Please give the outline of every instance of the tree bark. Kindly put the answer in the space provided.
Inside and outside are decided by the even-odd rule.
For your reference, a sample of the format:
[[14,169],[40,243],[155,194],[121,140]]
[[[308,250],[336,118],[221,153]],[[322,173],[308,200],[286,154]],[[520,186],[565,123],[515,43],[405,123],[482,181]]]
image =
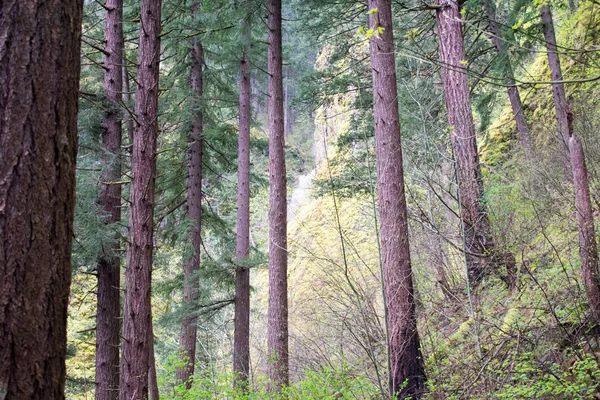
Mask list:
[[495,248],[488,216],[484,206],[481,202],[483,191],[475,128],[473,118],[465,62],[465,54],[458,0],[437,0],[438,7],[436,15],[442,78],[450,132],[450,139],[457,175],[466,258],[470,284],[476,286],[486,274],[495,267]]
[[[107,10],[105,34],[106,52],[104,63],[104,90],[109,104],[102,123],[103,129],[103,149],[105,153],[103,160],[106,167],[102,177],[99,205],[101,212],[106,216],[105,223],[116,224],[121,220],[121,185],[114,183],[120,180],[121,172],[120,158],[119,154],[122,140],[122,128],[120,112],[120,106],[123,82],[122,66],[123,56],[123,0],[107,0],[105,6]],[[119,374],[120,328],[120,258],[117,253],[120,246],[120,234],[116,231],[107,242],[103,244],[103,252],[99,258],[97,269],[98,277],[96,331],[96,387],[95,396],[96,400],[118,400]]]
[[[555,106],[557,126],[558,126],[558,140],[560,144],[563,166],[568,179],[570,179],[568,172],[570,168],[569,145],[569,124],[568,119],[569,109],[563,83],[553,83],[552,89]],[[559,81],[563,80],[560,60],[557,48],[555,33],[551,11],[547,5],[543,5],[540,10],[544,36],[546,44],[547,54],[552,81]]]
[[148,374],[149,396],[149,400],[159,400],[160,398],[158,386],[157,374],[156,369],[156,363],[154,347],[154,338],[152,325],[150,330],[149,345],[150,349],[149,354],[149,369]]
[[[188,233],[188,241],[191,246],[191,254],[184,264],[184,292],[183,296],[184,308],[188,313],[198,301],[199,279],[198,274],[200,267],[201,235],[201,220],[202,210],[201,206],[202,186],[202,150],[203,114],[197,100],[203,96],[203,77],[202,73],[203,57],[203,48],[199,39],[195,38],[192,50],[191,85],[193,93],[192,107],[194,111],[190,141],[188,172],[187,203],[187,216],[192,221]],[[197,317],[185,315],[182,320],[180,339],[180,351],[186,366],[177,369],[176,378],[179,383],[186,383],[186,388],[190,390],[192,383],[190,379],[193,375],[196,351],[197,327]]]
[[77,122],[82,11],[82,2],[77,0],[3,0],[0,6],[0,339],[0,399],[64,399],[67,309],[71,279],[71,244],[75,198],[75,174],[77,147]]
[[236,270],[235,320],[234,325],[234,361],[233,370],[236,375],[236,383],[239,387],[246,388],[248,384],[250,361],[249,334],[250,314],[250,273],[249,266],[244,265],[244,259],[249,256],[250,214],[250,192],[249,188],[250,180],[250,136],[251,114],[251,95],[250,64],[247,59],[247,55],[250,45],[250,20],[248,16],[244,26],[245,38],[245,46],[240,64],[239,122],[238,153],[237,217],[236,238],[236,256],[238,263]]
[[379,10],[370,16],[370,27],[374,29],[383,28],[383,32],[370,37],[370,48],[374,102],[374,113],[380,223],[381,250],[384,276],[384,290],[387,309],[389,345],[390,394],[402,398],[420,398],[424,391],[426,378],[420,350],[415,311],[415,304],[410,255],[407,212],[405,195],[398,106],[391,5],[391,0],[369,0],[369,10]]
[[501,31],[496,18],[496,8],[493,0],[486,0],[485,7],[489,23],[490,38],[498,53],[504,70],[504,75],[505,83],[508,85],[507,90],[509,99],[515,120],[520,143],[524,151],[527,158],[531,158],[533,148],[531,139],[530,130],[525,117],[523,105],[518,89],[515,85],[516,84],[508,53],[502,40]]
[[269,288],[268,321],[268,373],[270,381],[271,389],[278,390],[289,383],[288,325],[287,272],[287,208],[286,173],[284,143],[284,122],[282,68],[282,28],[281,0],[269,0],[268,5],[268,114],[269,136],[269,181],[270,187],[269,210]]
[[598,272],[598,255],[590,193],[588,176],[584,152],[581,143],[577,140],[575,136],[571,136],[569,141],[572,170],[576,196],[576,207],[579,235],[579,251],[581,260],[582,274],[583,280],[592,314],[596,321],[600,323],[600,278]]
[[120,384],[120,400],[148,399],[148,376],[151,345],[149,341],[152,321],[151,312],[151,279],[153,243],[154,199],[155,180],[158,104],[161,14],[161,0],[143,0],[141,7],[141,26],[139,38],[138,69],[137,87],[135,108],[136,122],[132,152],[132,178],[130,192],[129,234],[127,252],[125,306],[123,320],[123,336]]

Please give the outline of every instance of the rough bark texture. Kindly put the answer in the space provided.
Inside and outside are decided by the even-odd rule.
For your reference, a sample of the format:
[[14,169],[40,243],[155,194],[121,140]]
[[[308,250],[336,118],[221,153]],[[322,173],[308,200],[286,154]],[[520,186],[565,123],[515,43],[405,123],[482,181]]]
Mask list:
[[464,232],[465,249],[470,283],[475,286],[494,267],[493,262],[494,245],[489,220],[484,206],[481,201],[483,191],[475,128],[472,113],[466,68],[461,62],[466,58],[464,48],[460,14],[458,0],[437,0],[438,7],[436,15],[442,78],[450,132],[450,139],[456,167],[461,207],[462,225]]
[[[250,214],[250,192],[249,188],[250,178],[250,135],[251,113],[251,95],[250,64],[247,59],[247,51],[249,47],[249,33],[246,38],[246,46],[240,64],[239,122],[238,153],[237,217],[236,238],[236,257],[239,263],[236,270],[235,320],[234,325],[234,362],[233,369],[236,374],[236,383],[240,386],[247,386],[250,364],[249,332],[250,314],[250,270],[244,263],[244,259],[249,256]],[[250,32],[249,18],[245,25],[245,31]]]
[[135,110],[137,122],[135,128],[132,152],[132,175],[130,201],[129,232],[127,251],[125,306],[123,320],[123,348],[121,364],[120,400],[148,399],[148,383],[149,357],[151,349],[150,337],[152,320],[151,315],[151,280],[153,241],[154,198],[155,178],[158,105],[161,11],[161,0],[143,0],[141,10],[141,24],[139,42],[137,87]]
[[529,127],[527,123],[521,98],[518,89],[515,85],[515,79],[508,53],[504,45],[501,34],[501,30],[496,19],[496,8],[493,0],[486,0],[485,5],[486,12],[489,22],[489,26],[490,38],[496,49],[499,55],[501,64],[503,63],[505,77],[505,83],[509,85],[507,89],[508,95],[515,120],[520,143],[528,159],[532,154],[532,142]]
[[269,0],[268,7],[268,74],[268,114],[269,136],[269,181],[270,187],[269,210],[269,289],[268,322],[268,373],[272,389],[278,390],[289,382],[288,323],[287,268],[287,209],[286,174],[284,144],[284,122],[282,68],[282,29],[281,0]]
[[376,29],[380,27],[384,29],[382,33],[372,36],[370,40],[370,50],[373,84],[376,151],[380,224],[381,250],[384,275],[384,290],[387,309],[389,348],[390,392],[400,398],[420,398],[425,388],[425,374],[423,361],[421,357],[417,329],[408,232],[408,223],[404,184],[397,92],[391,8],[391,0],[369,0],[369,10],[377,7],[378,11],[370,16],[370,27]]
[[[104,88],[109,106],[103,120],[103,143],[105,171],[103,172],[99,202],[100,211],[106,216],[106,224],[115,224],[121,220],[121,185],[114,183],[120,181],[121,170],[119,153],[121,145],[122,131],[121,117],[119,112],[123,82],[122,66],[123,52],[123,0],[106,0],[105,7],[107,8],[105,33],[106,53],[104,63]],[[120,325],[120,258],[117,253],[120,246],[120,234],[115,231],[110,240],[103,244],[103,252],[100,256],[97,268],[98,278],[97,301],[96,336],[96,384],[95,399],[100,400],[118,400],[119,375]]]
[[[555,106],[557,124],[558,128],[558,138],[561,148],[562,159],[565,171],[569,171],[570,167],[569,150],[569,124],[568,119],[569,109],[563,83],[552,84],[552,89]],[[563,81],[559,55],[557,49],[555,33],[551,11],[547,5],[543,5],[540,10],[543,29],[552,81]]]
[[[195,38],[192,53],[191,86],[195,99],[191,101],[194,111],[190,141],[188,172],[187,203],[187,216],[192,221],[188,235],[188,242],[191,247],[191,254],[184,264],[184,285],[183,302],[187,311],[191,311],[198,301],[198,293],[199,287],[198,272],[200,268],[201,233],[202,159],[202,143],[203,115],[196,99],[202,97],[203,83],[202,69],[203,61],[203,48],[199,40]],[[186,365],[178,369],[176,376],[178,382],[185,382],[187,389],[191,388],[191,382],[190,378],[194,372],[197,331],[197,317],[185,316],[182,320],[180,339],[180,352]]]
[[82,2],[77,0],[2,0],[0,7],[0,399],[64,399],[67,308],[71,278],[71,251],[72,225],[75,200],[75,171],[77,147],[77,122]]
[[600,278],[598,272],[598,256],[589,186],[588,176],[584,152],[581,143],[572,135],[569,142],[571,163],[576,196],[576,207],[579,235],[579,251],[581,260],[582,274],[583,280],[592,314],[596,321],[600,323]]

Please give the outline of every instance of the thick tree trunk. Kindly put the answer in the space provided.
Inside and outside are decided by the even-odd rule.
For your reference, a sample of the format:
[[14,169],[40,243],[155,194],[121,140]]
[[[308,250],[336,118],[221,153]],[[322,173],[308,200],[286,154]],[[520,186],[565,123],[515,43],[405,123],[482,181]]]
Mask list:
[[501,31],[499,25],[496,20],[496,8],[493,0],[486,0],[485,5],[486,12],[489,22],[489,26],[490,38],[496,49],[499,55],[500,61],[504,65],[505,82],[508,86],[507,91],[513,113],[515,120],[520,143],[527,157],[530,158],[532,154],[532,142],[529,127],[527,123],[521,98],[518,89],[515,85],[515,79],[508,53],[502,40]]
[[[194,97],[192,101],[192,107],[194,111],[190,141],[188,172],[187,203],[187,214],[192,223],[188,235],[188,241],[191,246],[191,255],[186,261],[184,267],[184,290],[183,297],[184,307],[188,313],[198,301],[199,280],[198,273],[200,266],[201,234],[201,219],[202,211],[201,207],[202,185],[202,145],[203,115],[197,100],[202,96],[203,84],[202,68],[203,62],[203,47],[199,40],[195,38],[192,53],[191,84]],[[197,323],[197,317],[183,316],[180,337],[180,351],[186,365],[177,370],[177,380],[180,384],[184,382],[189,390],[192,383],[189,377],[193,377],[196,351]]]
[[268,317],[268,373],[272,389],[280,390],[282,386],[289,383],[288,324],[287,273],[287,208],[286,173],[284,143],[284,121],[283,98],[282,65],[282,27],[281,0],[269,0],[268,7],[268,113],[269,135],[269,181],[270,187],[269,210],[269,294]]
[[458,0],[437,0],[438,7],[436,15],[442,78],[449,123],[450,139],[456,167],[467,263],[470,284],[475,286],[494,266],[494,252],[495,248],[488,217],[484,206],[481,202],[483,191],[475,128],[472,113],[466,69],[462,61],[466,58],[464,48]]
[[576,207],[579,235],[579,251],[581,260],[582,274],[583,280],[592,314],[596,321],[600,323],[600,278],[598,272],[598,255],[590,193],[587,169],[586,165],[584,152],[581,143],[577,140],[575,136],[571,136],[569,143],[570,147],[570,155],[576,195]]
[[152,267],[155,173],[156,163],[156,143],[158,131],[158,110],[161,10],[161,0],[143,0],[141,8],[141,24],[139,40],[137,91],[135,108],[136,122],[132,152],[132,175],[130,199],[129,232],[127,252],[125,306],[123,318],[123,335],[120,386],[120,400],[148,399],[148,374],[151,345],[149,341],[152,321],[151,312],[151,273]]
[[[106,223],[115,224],[121,220],[121,185],[114,183],[120,180],[121,170],[119,155],[122,137],[121,117],[119,112],[123,82],[122,68],[123,52],[123,0],[107,0],[105,5],[107,9],[105,34],[106,52],[104,63],[104,86],[109,108],[103,119],[103,150],[105,151],[104,162],[107,166],[102,176],[99,206],[106,218]],[[100,400],[118,400],[119,374],[120,324],[120,258],[117,253],[120,246],[120,235],[116,230],[110,240],[102,245],[104,250],[100,257],[97,269],[98,275],[96,333],[96,384],[95,399]]]
[[[558,128],[558,138],[561,148],[562,160],[566,176],[570,168],[569,143],[569,124],[568,120],[569,108],[566,97],[564,86],[562,83],[553,83],[552,89],[555,106],[557,124]],[[557,48],[555,33],[551,11],[547,5],[543,5],[540,10],[544,36],[546,44],[547,54],[551,75],[552,81],[563,81],[560,59]]]
[[374,29],[383,28],[383,32],[371,37],[370,46],[374,101],[374,113],[380,223],[381,248],[384,277],[384,287],[389,333],[389,362],[391,394],[403,398],[420,398],[424,390],[426,381],[423,361],[421,356],[417,328],[409,244],[407,211],[404,186],[402,152],[400,134],[392,21],[391,0],[369,0],[369,9],[379,9],[370,16],[370,27]]
[[77,146],[77,122],[82,2],[77,0],[5,0],[0,3],[0,336],[0,399],[64,399],[67,309],[71,276],[71,240],[73,233],[73,214],[75,202],[75,173]]
[[251,114],[251,97],[250,64],[247,58],[250,41],[250,21],[248,17],[244,30],[246,34],[246,46],[240,64],[239,122],[238,157],[237,216],[236,239],[236,258],[239,264],[236,269],[236,286],[235,309],[234,338],[234,361],[233,370],[236,375],[236,384],[242,387],[247,387],[250,364],[249,332],[250,316],[250,270],[244,263],[244,259],[249,256],[250,214],[250,192],[249,188],[250,180],[250,136]]

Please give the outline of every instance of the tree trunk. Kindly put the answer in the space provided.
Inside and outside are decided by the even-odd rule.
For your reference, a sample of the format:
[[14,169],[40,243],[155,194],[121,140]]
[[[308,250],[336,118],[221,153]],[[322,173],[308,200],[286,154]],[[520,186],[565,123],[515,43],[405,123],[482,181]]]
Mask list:
[[0,398],[5,399],[64,399],[67,309],[71,276],[71,244],[75,198],[75,174],[77,147],[77,121],[82,11],[82,1],[3,0],[0,4],[0,336]]
[[286,173],[284,143],[284,121],[283,98],[282,65],[282,28],[281,0],[269,0],[268,5],[268,114],[269,136],[269,181],[270,187],[269,210],[269,282],[268,327],[268,374],[270,379],[271,389],[280,390],[282,386],[289,384],[288,325],[287,272],[287,208]]
[[370,37],[370,48],[374,101],[374,113],[380,223],[381,250],[384,276],[384,287],[389,333],[389,351],[390,391],[399,398],[420,398],[424,390],[426,381],[423,361],[421,356],[417,329],[408,232],[408,224],[403,172],[402,150],[401,146],[392,22],[391,0],[369,0],[369,9],[379,9],[370,16],[370,27],[374,29],[383,28],[383,32]]
[[[569,109],[563,83],[553,83],[552,89],[555,106],[557,124],[558,128],[558,139],[561,149],[562,160],[566,176],[570,179],[568,172],[570,168],[569,145],[569,126],[568,117]],[[551,73],[551,77],[552,81],[561,81],[563,80],[560,62],[551,11],[547,5],[543,5],[540,11],[546,45],[548,61]]]
[[250,192],[249,188],[250,180],[250,135],[251,113],[251,97],[250,64],[247,59],[247,55],[250,45],[250,20],[248,16],[243,30],[246,32],[245,47],[240,64],[239,124],[238,153],[238,176],[236,246],[236,257],[239,264],[236,269],[236,286],[235,309],[234,338],[234,361],[233,370],[236,375],[236,384],[243,388],[247,387],[250,367],[249,331],[250,315],[250,274],[249,267],[244,264],[244,259],[249,256],[250,214]]
[[149,341],[152,321],[151,312],[151,281],[153,242],[154,198],[156,158],[156,143],[158,131],[158,108],[161,13],[161,0],[143,0],[141,8],[141,26],[139,38],[138,71],[135,111],[136,122],[132,152],[132,177],[130,191],[129,233],[127,251],[125,306],[123,318],[123,336],[120,384],[120,400],[148,399],[148,381],[149,359],[151,346]]
[[493,0],[486,0],[485,5],[486,12],[489,22],[489,26],[490,38],[498,53],[500,61],[503,65],[505,77],[505,82],[508,86],[507,91],[513,113],[515,120],[520,143],[524,151],[527,158],[531,157],[533,147],[529,127],[527,123],[522,102],[515,80],[508,53],[502,40],[501,31],[496,19],[496,8]]
[[[185,312],[189,313],[198,301],[199,280],[198,275],[200,267],[201,233],[201,219],[202,211],[201,207],[202,185],[202,146],[203,114],[197,100],[202,97],[203,83],[202,69],[203,61],[203,48],[199,39],[195,38],[192,53],[191,84],[194,96],[191,107],[194,111],[190,141],[188,172],[187,203],[188,207],[187,214],[192,223],[188,232],[188,242],[191,246],[191,255],[186,261],[184,267],[184,290],[183,299]],[[186,388],[190,390],[192,382],[189,377],[193,377],[196,351],[197,325],[197,318],[185,315],[182,320],[180,339],[180,351],[186,366],[178,369],[176,374],[177,382],[186,384]]]
[[[121,168],[119,155],[122,137],[122,127],[120,113],[120,106],[123,81],[122,69],[123,55],[123,0],[107,0],[105,5],[107,9],[105,34],[106,52],[104,63],[104,88],[109,105],[102,122],[103,130],[103,149],[105,153],[103,160],[107,167],[103,173],[99,203],[100,211],[106,215],[106,224],[117,224],[121,218],[121,185],[114,183],[120,180]],[[120,246],[120,234],[116,231],[107,243],[103,243],[103,252],[100,256],[97,268],[98,277],[96,331],[96,387],[95,396],[96,400],[118,400],[119,375],[120,323],[120,258],[117,253]]]
[[582,274],[583,280],[592,314],[596,321],[600,323],[600,278],[598,274],[598,255],[590,193],[587,169],[586,165],[584,152],[581,143],[577,140],[575,136],[571,136],[569,143],[570,147],[570,153],[573,177],[576,195],[576,207],[579,235],[579,251],[581,260]]
[[148,374],[149,396],[149,400],[159,400],[159,393],[156,368],[156,363],[154,347],[154,338],[152,326],[150,330],[149,345],[150,349],[149,354],[149,367]]
[[475,128],[472,113],[468,83],[464,62],[465,56],[458,0],[437,0],[438,7],[436,14],[440,59],[443,67],[441,71],[448,117],[451,143],[457,175],[465,249],[470,284],[476,286],[493,267],[494,253],[495,248],[488,217],[484,206],[481,202],[483,191]]

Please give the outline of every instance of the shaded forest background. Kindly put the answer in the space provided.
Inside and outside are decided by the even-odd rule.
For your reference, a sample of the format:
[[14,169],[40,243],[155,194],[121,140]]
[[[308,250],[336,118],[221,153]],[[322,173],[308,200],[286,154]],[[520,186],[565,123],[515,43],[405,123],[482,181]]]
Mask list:
[[[505,50],[499,54],[490,35],[489,5],[481,0],[466,0],[462,5],[465,65],[476,125],[486,206],[497,247],[514,254],[514,268],[485,276],[475,291],[469,290],[454,166],[440,70],[434,8],[417,1],[393,3],[397,81],[418,326],[429,391],[426,398],[549,398],[592,399],[598,396],[600,342],[581,276],[574,188],[566,175],[557,133],[550,71],[538,3],[519,0],[503,1],[493,6]],[[266,5],[261,2],[205,1],[192,12],[190,2],[170,0],[163,3],[152,285],[152,313],[157,375],[161,398],[273,398],[265,393],[267,364],[268,214],[267,71]],[[379,398],[387,394],[387,353],[378,228],[372,88],[366,3],[307,0],[284,2],[283,23],[286,160],[288,183],[290,398]],[[92,397],[95,385],[96,270],[98,257],[117,233],[123,248],[127,235],[128,205],[123,201],[121,222],[107,225],[97,201],[104,171],[114,156],[103,151],[101,120],[109,106],[103,86],[103,48],[105,8],[98,2],[86,2],[84,9],[73,274],[68,323],[67,398],[80,399]],[[585,149],[595,218],[600,211],[599,178],[600,86],[600,5],[592,0],[551,3],[566,93],[573,116],[573,130]],[[232,386],[233,318],[236,260],[235,249],[239,64],[248,34],[253,44],[248,52],[252,81],[250,274],[251,286],[251,394],[242,394]],[[203,113],[202,243],[197,304],[183,306],[183,263],[191,252],[188,236],[190,221],[186,213],[188,137],[195,110]],[[199,318],[195,369],[192,388],[177,383],[176,370],[182,366],[178,351],[181,321],[191,314]],[[134,89],[140,9],[138,2],[124,1],[125,75]],[[506,64],[511,65],[531,135],[530,154],[522,147],[507,94]],[[129,199],[131,138],[127,133],[135,93],[116,110],[125,120],[120,150],[122,199]],[[203,94],[197,97],[188,83],[192,49],[197,38],[203,45]],[[251,29],[241,22],[250,14]],[[124,251],[115,252],[123,267]]]

